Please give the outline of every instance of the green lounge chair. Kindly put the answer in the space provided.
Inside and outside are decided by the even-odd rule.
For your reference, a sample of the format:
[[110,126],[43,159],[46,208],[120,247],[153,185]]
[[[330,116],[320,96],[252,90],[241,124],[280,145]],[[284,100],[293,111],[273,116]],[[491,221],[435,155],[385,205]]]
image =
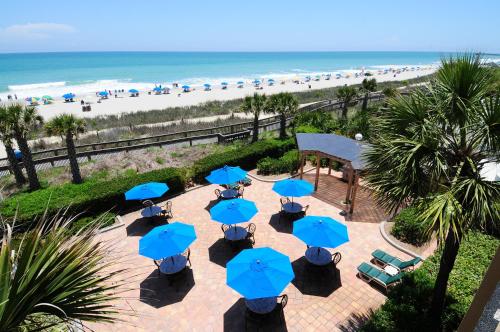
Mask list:
[[390,265],[394,267],[399,270],[413,269],[421,260],[420,256],[407,261],[403,261],[381,250],[377,249],[372,254],[373,258],[378,262],[385,266],[386,265]]
[[403,273],[401,272],[393,276],[390,275],[376,267],[366,263],[362,263],[362,264],[358,266],[358,275],[363,279],[368,282],[374,281],[379,284],[383,286],[387,292],[388,287],[395,284],[401,280]]

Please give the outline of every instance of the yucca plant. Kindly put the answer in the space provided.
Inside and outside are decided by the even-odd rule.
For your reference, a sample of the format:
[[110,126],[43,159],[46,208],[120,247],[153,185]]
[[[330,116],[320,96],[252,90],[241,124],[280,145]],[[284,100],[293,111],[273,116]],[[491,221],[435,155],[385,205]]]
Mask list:
[[92,322],[112,322],[119,311],[110,303],[116,299],[122,284],[117,275],[124,271],[112,268],[113,262],[109,256],[109,247],[95,239],[96,224],[82,230],[74,235],[69,232],[68,228],[72,220],[56,216],[53,220],[39,222],[37,226],[18,237],[12,235],[12,227],[5,225],[0,252],[0,326],[2,331],[34,331],[41,330],[61,324],[66,325],[83,324],[87,321]]
[[453,268],[461,241],[470,228],[491,228],[499,225],[500,215],[496,205],[500,200],[500,183],[484,180],[481,173],[486,161],[498,162],[500,158],[500,99],[498,95],[492,96],[488,94],[492,79],[490,71],[481,64],[480,58],[472,55],[464,55],[443,60],[434,80],[427,87],[412,91],[410,95],[391,99],[390,108],[383,116],[377,129],[380,136],[375,139],[366,155],[368,177],[365,178],[374,191],[377,201],[389,210],[395,211],[404,204],[412,203],[421,222],[427,223],[429,232],[436,232],[443,251],[434,288],[433,300],[428,311],[435,330],[439,330],[449,276]]

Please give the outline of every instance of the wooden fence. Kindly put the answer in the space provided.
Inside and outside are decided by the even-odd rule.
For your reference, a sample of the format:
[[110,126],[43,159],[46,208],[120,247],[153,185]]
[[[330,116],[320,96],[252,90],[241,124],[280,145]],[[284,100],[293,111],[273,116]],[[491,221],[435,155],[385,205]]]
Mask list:
[[[235,124],[194,130],[156,135],[140,138],[85,144],[76,146],[77,156],[79,162],[89,161],[93,158],[98,159],[110,154],[125,152],[153,147],[163,147],[167,146],[182,147],[203,144],[231,142],[238,139],[247,139],[252,133],[252,121]],[[46,169],[52,167],[62,166],[66,164],[68,159],[66,147],[51,149],[33,152],[32,155],[37,169]],[[342,103],[338,101],[326,100],[309,104],[300,108],[298,112],[305,112],[319,110],[336,110],[341,108]],[[275,116],[259,120],[259,133],[278,130],[280,125],[279,116]],[[0,176],[5,176],[11,172],[7,158],[4,158],[0,160]],[[370,95],[371,100],[381,100],[384,95],[377,93]],[[289,118],[286,123],[290,123],[293,118]],[[359,98],[357,102],[362,101]]]

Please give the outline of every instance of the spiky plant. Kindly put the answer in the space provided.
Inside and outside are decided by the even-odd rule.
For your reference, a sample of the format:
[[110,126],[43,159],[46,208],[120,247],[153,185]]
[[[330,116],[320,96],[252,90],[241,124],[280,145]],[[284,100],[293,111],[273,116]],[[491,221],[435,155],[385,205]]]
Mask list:
[[358,94],[355,88],[350,86],[344,86],[337,89],[336,94],[337,99],[342,103],[342,120],[347,123],[347,118],[348,108],[358,96]]
[[109,247],[95,239],[96,224],[73,235],[67,230],[72,219],[56,218],[38,223],[36,227],[14,240],[11,227],[7,225],[3,228],[4,232],[0,252],[0,325],[2,331],[13,331],[26,330],[33,331],[42,330],[61,323],[69,325],[82,322],[112,322],[119,311],[110,303],[117,298],[118,289],[122,284],[116,276],[124,271],[111,268],[114,264],[108,255]]
[[377,131],[380,135],[373,143],[366,155],[368,176],[366,180],[374,190],[377,201],[389,210],[394,211],[404,204],[413,203],[421,221],[427,223],[429,231],[435,231],[443,250],[429,313],[436,331],[440,326],[449,275],[453,268],[460,244],[469,229],[475,227],[498,226],[500,215],[496,207],[500,199],[500,183],[487,181],[480,175],[486,161],[500,161],[500,110],[499,95],[488,96],[491,77],[490,71],[481,65],[480,58],[472,55],[463,55],[443,60],[435,78],[427,88],[414,91],[408,96],[390,99],[390,110],[384,114]]
[[258,141],[259,127],[259,117],[262,112],[264,112],[266,104],[267,98],[265,94],[254,93],[254,96],[246,96],[241,106],[241,110],[246,113],[250,113],[254,115],[253,124],[253,131],[252,142]]
[[296,113],[298,109],[299,104],[297,98],[293,94],[289,93],[278,93],[268,98],[266,106],[266,112],[275,114],[279,114],[280,118],[280,135],[279,133],[280,140],[286,138],[286,119]]
[[376,79],[375,78],[369,79],[365,78],[362,82],[360,89],[363,93],[364,91],[364,96],[362,106],[362,110],[366,110],[367,109],[369,94],[372,92],[376,91],[377,85]]

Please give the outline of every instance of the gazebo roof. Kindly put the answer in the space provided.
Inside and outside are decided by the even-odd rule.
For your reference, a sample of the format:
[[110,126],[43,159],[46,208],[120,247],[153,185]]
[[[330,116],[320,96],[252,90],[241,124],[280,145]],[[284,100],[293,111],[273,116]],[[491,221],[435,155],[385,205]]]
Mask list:
[[350,162],[354,170],[362,170],[364,167],[364,163],[362,159],[362,153],[367,149],[368,145],[346,137],[334,134],[323,134],[301,133],[297,133],[296,135],[299,151],[315,151]]

